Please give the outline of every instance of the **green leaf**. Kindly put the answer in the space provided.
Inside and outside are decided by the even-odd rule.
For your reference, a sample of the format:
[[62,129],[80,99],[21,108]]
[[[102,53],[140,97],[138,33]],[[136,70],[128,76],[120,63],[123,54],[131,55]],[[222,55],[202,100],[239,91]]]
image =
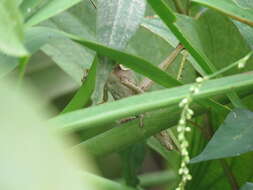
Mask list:
[[[173,14],[173,13],[166,5],[163,1],[156,2],[158,1],[155,0],[148,0],[149,3],[162,20],[169,28],[174,34],[177,38],[184,46],[194,58],[200,66],[201,68],[205,73],[206,74],[210,74],[216,71],[214,67],[210,61],[206,56],[198,47],[200,42],[198,41],[192,40],[192,38],[197,38],[195,30],[195,24],[194,20],[189,17],[185,16],[177,15],[176,20],[176,22],[172,22],[170,18],[170,17],[163,15],[165,14],[165,10],[171,14]],[[186,27],[188,31],[193,32],[190,34],[194,36],[190,38],[185,35],[186,32],[182,27],[186,25],[188,26]]]
[[96,79],[95,89],[94,92],[92,96],[92,101],[93,105],[95,105],[103,103],[106,101],[107,94],[105,85],[106,85],[108,78],[111,72],[112,72],[115,65],[115,61],[112,60],[107,57],[103,56],[99,56],[99,63],[97,68]]
[[97,37],[99,42],[110,47],[121,50],[125,48],[127,43],[137,30],[142,19],[144,15],[145,9],[146,3],[145,5],[145,0],[127,0],[129,1],[121,0],[98,0],[97,13]]
[[25,19],[32,15],[33,14],[42,6],[46,4],[49,0],[24,0],[20,6],[20,10],[23,15]]
[[41,48],[42,51],[50,57],[51,57],[54,62],[63,70],[73,78],[77,83],[77,84],[81,84],[82,77],[83,78],[86,74],[86,70],[90,68],[92,61],[94,57],[94,53],[88,50],[87,50],[82,46],[68,39],[51,39],[48,43]]
[[71,100],[68,104],[64,109],[62,113],[65,113],[83,108],[86,104],[87,105],[90,99],[92,94],[95,87],[96,75],[96,71],[98,62],[97,57],[95,57],[92,65],[90,70],[89,70],[87,78],[85,80],[82,85]]
[[178,44],[179,42],[177,38],[175,36],[161,20],[162,19],[156,18],[144,18],[142,23],[141,26],[153,33],[157,35],[166,41],[173,47],[175,48]]
[[[56,122],[60,124],[59,130],[64,131],[71,131],[79,129],[83,129],[92,127],[94,125],[100,125],[125,117],[156,109],[162,108],[177,103],[188,95],[189,91],[190,85],[184,85],[184,86],[172,88],[131,97],[120,100],[116,102],[107,103],[102,105],[96,106],[91,108],[73,112],[66,114],[60,116],[53,119],[52,122]],[[196,94],[194,98],[197,99],[201,98],[208,97],[229,91],[232,89],[242,88],[244,86],[249,86],[253,84],[253,79],[250,77],[253,76],[252,72],[247,74],[242,74],[208,81],[204,83],[198,94]]]
[[18,7],[15,0],[2,0],[0,3],[0,50],[9,55],[16,56],[26,56],[27,52],[23,45],[23,31],[22,18],[20,13],[19,12]]
[[237,5],[244,9],[253,9],[253,2],[250,0],[233,0]]
[[0,52],[0,79],[15,69],[18,65],[18,59],[14,57],[8,56]]
[[81,84],[81,80],[86,73],[86,71],[90,66],[94,56],[94,53],[89,50],[84,48],[78,44],[70,40],[65,37],[54,32],[51,32],[53,29],[42,27],[30,27],[26,32],[26,40],[25,44],[26,44],[28,50],[32,53],[34,53],[40,49],[54,60],[56,64],[60,67],[75,80],[77,84]]
[[251,27],[243,23],[236,21],[234,21],[235,24],[238,28],[244,38],[248,44],[251,48],[252,50],[253,48],[253,27]]
[[129,186],[136,187],[139,185],[140,181],[137,175],[137,174],[139,170],[142,166],[143,162],[145,158],[145,143],[137,143],[120,152],[123,168],[123,176],[125,180],[125,183]]
[[[209,11],[204,12],[196,22],[196,33],[199,37],[191,40],[194,41],[200,41],[200,48],[203,53],[208,57],[217,70],[219,70],[230,65],[243,57],[251,51],[248,45],[245,41],[240,33],[237,28],[231,20],[225,16],[211,10],[207,10]],[[247,64],[243,70],[239,71],[236,67],[223,74],[227,75],[234,74],[240,72],[244,72],[247,70],[252,70],[253,68],[252,64]],[[189,32],[187,32],[187,37],[193,35]],[[187,27],[183,27],[184,30],[187,31]],[[186,20],[183,21],[186,22]]]
[[193,2],[199,3],[205,6],[207,6],[213,9],[223,13],[231,17],[232,18],[249,25],[253,26],[253,14],[252,10],[241,8],[243,7],[240,7],[235,3],[231,0],[193,0]]
[[239,190],[252,190],[253,188],[253,183],[247,183]]
[[219,128],[214,135],[201,154],[191,160],[191,163],[195,163],[197,162],[234,156],[239,156],[239,155],[253,150],[253,141],[252,137],[253,133],[252,130],[253,124],[252,126],[253,120],[253,112],[247,110],[239,109],[235,109],[228,115],[224,122]]
[[52,33],[50,28],[38,27],[29,27],[25,32],[25,45],[31,54],[35,54],[39,49],[52,40],[57,39],[66,39],[66,37],[60,35],[53,32]]
[[42,26],[53,28],[69,33],[84,37],[85,39],[94,40],[96,39],[96,9],[91,5],[90,0],[85,0],[80,3],[61,13],[47,20],[40,24]]
[[26,26],[30,26],[38,24],[43,21],[48,19],[61,12],[67,9],[80,2],[82,1],[80,0],[53,0],[49,1],[42,7],[32,16],[30,17],[26,23]]

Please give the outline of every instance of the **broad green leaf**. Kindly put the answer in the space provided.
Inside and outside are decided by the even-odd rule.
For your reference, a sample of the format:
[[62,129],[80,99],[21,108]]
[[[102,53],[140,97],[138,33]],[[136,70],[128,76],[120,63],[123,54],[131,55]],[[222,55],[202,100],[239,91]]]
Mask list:
[[63,36],[61,36],[51,31],[50,29],[42,27],[30,27],[26,30],[25,35],[25,45],[31,54],[35,54],[39,49],[48,43],[53,40],[59,39],[62,40],[67,39]]
[[253,27],[247,25],[238,21],[234,21],[235,24],[238,28],[244,38],[248,44],[251,48],[252,50],[253,48]]
[[23,15],[25,19],[25,20],[30,16],[34,14],[39,8],[48,3],[49,0],[24,0],[20,6],[20,10]]
[[253,9],[253,2],[250,0],[233,0],[238,6],[243,8],[246,9]]
[[178,44],[179,42],[177,38],[175,36],[161,20],[162,19],[156,18],[144,18],[142,23],[141,26],[155,34],[159,36],[166,41],[172,46],[175,48]]
[[[192,179],[187,186],[187,189],[191,190],[200,189],[210,190],[225,189],[231,189],[232,183],[233,180],[233,187],[237,186],[241,186],[252,179],[253,172],[250,168],[252,161],[252,157],[253,153],[248,153],[238,157],[229,158],[225,160],[214,160],[190,165],[190,170],[192,177]],[[190,157],[193,157],[199,153],[205,146],[208,141],[207,137],[203,133],[199,128],[193,126],[191,133],[188,135],[192,136],[189,138],[190,146]],[[216,121],[218,116],[211,116],[212,120]],[[231,179],[230,176],[234,176],[234,179]],[[205,122],[203,123],[200,124],[205,124]]]
[[77,84],[81,84],[81,80],[86,73],[86,71],[90,66],[94,56],[94,53],[89,50],[84,48],[78,44],[62,36],[50,31],[51,29],[46,28],[42,27],[32,27],[27,30],[26,35],[26,41],[25,43],[28,49],[31,53],[35,53],[36,51],[40,49],[53,59],[58,66],[60,67],[75,80]]
[[240,109],[235,109],[228,115],[224,122],[219,128],[214,135],[201,154],[191,160],[191,163],[195,163],[197,162],[234,156],[239,156],[239,155],[253,150],[252,129],[253,114],[251,111]]
[[[193,0],[193,2],[199,3],[203,5],[211,8],[218,11],[223,13],[229,16],[234,19],[249,25],[253,26],[253,14],[252,10],[243,8],[239,6],[234,2],[231,0]],[[237,2],[239,2],[238,0]],[[252,3],[251,4],[252,6]]]
[[15,0],[2,0],[0,3],[0,50],[9,55],[16,56],[23,56],[27,55],[27,52],[23,45],[23,27],[21,14],[19,12],[18,7]]
[[95,57],[92,65],[90,70],[89,70],[87,78],[85,80],[82,85],[71,100],[68,104],[64,109],[62,113],[65,113],[83,108],[86,104],[87,105],[90,99],[95,86],[96,74],[97,64],[97,57]]
[[94,56],[88,49],[88,51],[82,46],[68,39],[59,39],[61,40],[55,39],[57,40],[52,40],[40,49],[42,50],[42,51],[54,60],[55,63],[68,74],[79,84],[81,84],[81,82],[82,78],[86,75],[87,71],[90,67]]
[[[224,68],[243,57],[251,51],[248,45],[245,41],[235,25],[230,19],[214,11],[208,10],[202,14],[196,23],[196,32],[199,37],[191,40],[194,41],[200,41],[200,45],[201,51],[203,51],[218,71],[219,70]],[[242,72],[248,70],[252,70],[253,68],[252,64],[246,64],[246,68],[241,71],[235,67],[224,74],[225,75],[238,73],[239,71]],[[188,30],[184,26],[183,29]],[[186,33],[190,37],[190,33]],[[181,23],[183,26],[183,22]]]
[[253,183],[247,183],[239,190],[252,190],[253,188]]
[[[232,189],[232,185],[238,187],[243,185],[247,181],[251,181],[253,172],[250,168],[252,161],[252,157],[253,153],[248,153],[239,157],[235,157],[227,159],[222,161],[218,160],[215,160],[189,165],[190,169],[190,172],[192,176],[192,180],[188,184],[186,188],[188,190],[204,189],[207,190],[228,189]],[[200,128],[195,125],[191,125],[191,132],[187,135],[189,144],[190,157],[194,157],[200,153],[208,142],[208,137],[213,133],[208,131],[211,130],[211,126],[214,130],[223,121],[226,115],[222,112],[215,114],[209,112],[208,117],[205,117],[208,115],[202,115],[199,117],[195,117],[194,121],[200,126],[205,126],[202,128]],[[230,178],[230,176],[234,176],[234,179]]]
[[62,12],[67,9],[80,2],[82,1],[80,0],[52,0],[50,1],[49,1],[42,7],[33,15],[30,17],[26,23],[27,26],[30,26],[38,24],[43,21],[48,19],[61,12]]
[[145,5],[145,0],[127,0],[129,1],[121,0],[99,0],[97,8],[97,37],[99,42],[110,47],[121,50],[125,48],[127,43],[129,40],[137,30],[142,19],[144,15],[145,9],[146,3]]
[[[62,115],[53,119],[52,122],[56,122],[60,125],[58,130],[65,131],[71,131],[79,129],[83,129],[92,127],[94,125],[100,125],[106,123],[125,117],[141,113],[147,111],[149,111],[169,106],[179,102],[179,101],[187,96],[189,92],[190,85],[184,85],[184,86],[172,88],[155,92],[151,92],[146,94],[135,96],[123,99],[116,102],[107,103],[102,105],[97,106],[87,109],[77,111]],[[195,99],[203,98],[208,97],[229,91],[230,90],[252,85],[253,81],[251,77],[253,74],[249,73],[247,74],[242,74],[208,81],[204,83],[199,93],[194,96]]]
[[6,55],[0,52],[0,79],[6,75],[10,72],[14,70],[18,65],[18,58],[13,57],[9,56]]
[[[88,39],[95,39],[96,35],[96,17],[97,11],[94,7],[91,2],[91,0],[83,0],[82,2],[75,6],[69,9],[68,12],[71,16],[68,16],[64,14],[61,17],[61,15],[54,17],[51,19],[54,23],[57,22],[58,28],[66,32],[78,35],[84,37]],[[93,38],[91,38],[91,35],[93,35]]]
[[48,20],[47,20],[40,24],[43,26],[54,28],[69,33],[84,37],[85,39],[94,40],[96,39],[96,9],[90,5],[89,0],[86,0],[81,3],[80,3],[66,11],[57,15],[56,15]]

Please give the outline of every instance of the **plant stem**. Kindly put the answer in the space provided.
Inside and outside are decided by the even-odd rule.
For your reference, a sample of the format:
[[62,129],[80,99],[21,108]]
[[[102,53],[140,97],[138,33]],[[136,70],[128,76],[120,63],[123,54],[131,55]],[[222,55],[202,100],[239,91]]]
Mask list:
[[[138,176],[138,177],[140,180],[140,185],[143,187],[149,187],[156,186],[160,185],[167,184],[174,181],[176,178],[177,180],[177,176],[174,172],[170,171],[158,171],[160,172],[155,172],[142,175]],[[119,178],[118,182],[122,182],[124,180],[120,179]]]
[[233,173],[227,163],[225,159],[220,159],[219,161],[221,165],[223,168],[225,175],[226,175],[232,190],[239,190],[239,186],[235,177]]
[[20,87],[21,84],[25,75],[26,67],[29,61],[30,57],[22,57],[21,59],[20,57],[19,69],[19,73],[18,86]]
[[173,0],[174,3],[177,11],[179,12],[177,13],[186,14],[187,14],[187,12],[183,7],[181,0]]

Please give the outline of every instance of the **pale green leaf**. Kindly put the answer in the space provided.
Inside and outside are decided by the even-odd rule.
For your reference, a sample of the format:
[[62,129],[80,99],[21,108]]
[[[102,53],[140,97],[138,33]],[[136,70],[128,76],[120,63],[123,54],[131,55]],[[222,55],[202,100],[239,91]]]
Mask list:
[[159,36],[166,41],[172,46],[175,48],[177,46],[179,42],[175,36],[161,20],[162,19],[156,18],[144,18],[142,23],[141,26],[155,34]]
[[42,51],[50,57],[51,57],[54,62],[62,69],[68,74],[79,84],[81,84],[81,82],[82,78],[86,75],[87,69],[89,69],[91,65],[92,61],[94,57],[94,53],[92,53],[88,51],[82,46],[68,39],[59,39],[54,40],[52,39],[46,45],[41,48]]
[[233,0],[238,6],[244,9],[253,9],[253,1],[251,0]]
[[14,70],[18,65],[18,58],[13,57],[9,56],[6,55],[0,52],[0,79],[6,75],[10,72]]
[[0,50],[7,54],[14,56],[23,56],[27,55],[27,52],[23,45],[23,24],[21,15],[19,12],[18,7],[15,0],[1,0],[0,5]]
[[48,19],[61,12],[62,12],[67,9],[80,2],[82,1],[80,0],[52,0],[50,1],[49,1],[42,7],[33,15],[30,17],[26,23],[27,26],[30,26],[35,25],[43,21]]
[[142,19],[144,15],[145,9],[146,3],[145,5],[145,0],[99,0],[98,2],[97,25],[97,35],[98,41],[113,48],[118,49],[125,49],[126,45],[129,40],[137,30]]

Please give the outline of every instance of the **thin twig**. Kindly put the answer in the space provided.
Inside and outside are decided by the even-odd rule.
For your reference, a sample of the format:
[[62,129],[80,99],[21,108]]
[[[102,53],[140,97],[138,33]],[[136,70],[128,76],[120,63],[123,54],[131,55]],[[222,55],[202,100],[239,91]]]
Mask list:
[[[173,63],[176,58],[179,54],[184,48],[180,43],[173,51],[159,66],[162,70],[166,70],[171,63]],[[139,87],[144,91],[148,90],[153,84],[153,81],[148,78],[144,78],[142,82],[140,83]]]
[[188,52],[184,52],[181,63],[179,69],[177,77],[177,80],[180,80],[182,77],[181,78],[183,71],[187,58],[188,54]]

